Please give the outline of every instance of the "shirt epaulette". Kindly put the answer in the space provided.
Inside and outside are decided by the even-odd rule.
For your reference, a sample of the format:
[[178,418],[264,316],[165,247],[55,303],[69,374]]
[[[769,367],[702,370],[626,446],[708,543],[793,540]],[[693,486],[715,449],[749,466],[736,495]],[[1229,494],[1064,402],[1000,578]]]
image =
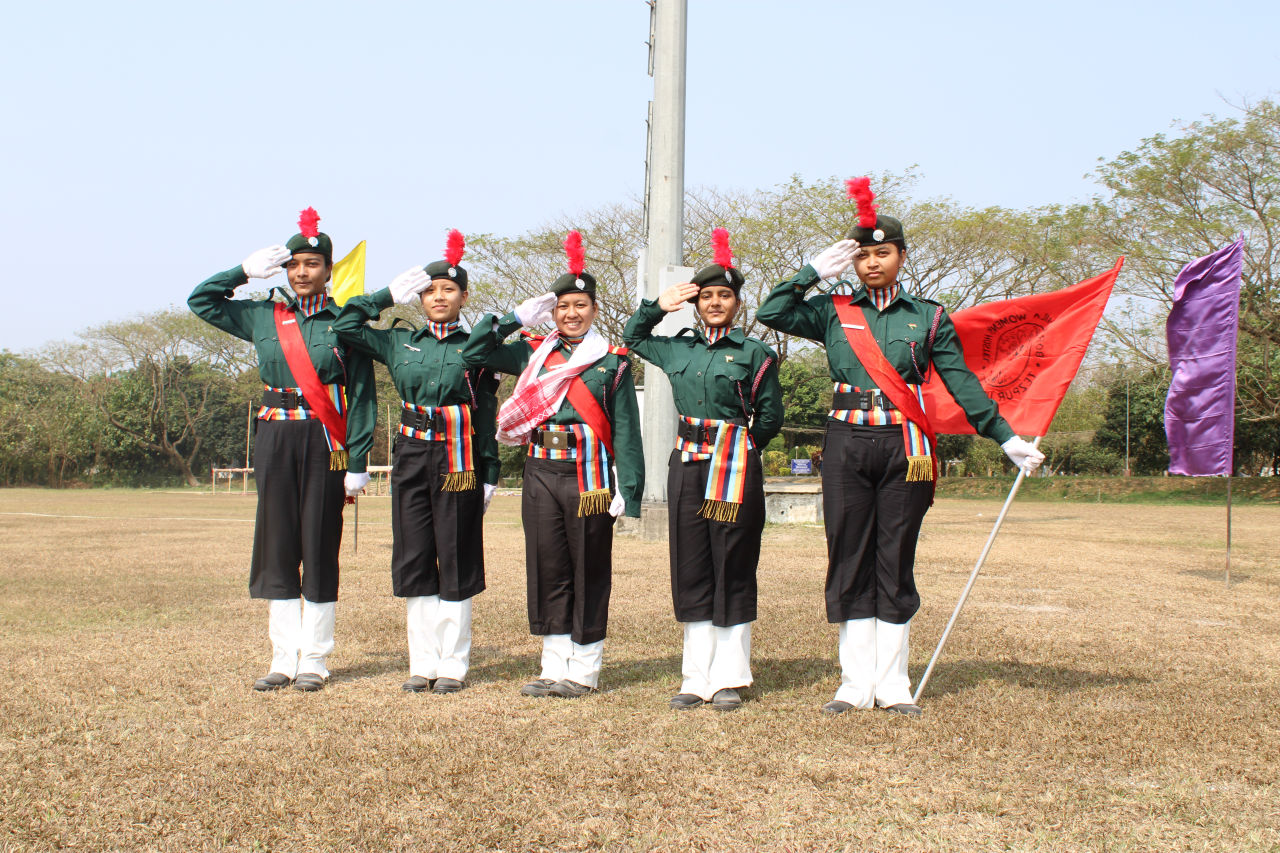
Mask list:
[[627,356],[629,353],[629,349],[624,346],[619,346],[609,345],[608,350],[610,353],[621,356]]

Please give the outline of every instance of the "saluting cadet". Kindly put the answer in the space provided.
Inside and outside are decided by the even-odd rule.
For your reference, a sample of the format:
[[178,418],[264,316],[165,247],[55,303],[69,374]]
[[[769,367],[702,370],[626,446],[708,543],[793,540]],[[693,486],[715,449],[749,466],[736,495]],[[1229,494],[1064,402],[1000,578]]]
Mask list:
[[[528,300],[498,322],[487,314],[472,333],[469,362],[519,376],[514,392],[499,410],[497,438],[506,445],[529,445],[524,468],[522,516],[525,537],[530,631],[543,637],[540,677],[522,686],[523,695],[577,698],[598,688],[611,590],[613,523],[620,514],[639,518],[644,471],[637,400],[626,348],[612,346],[591,326],[597,312],[596,280],[586,272],[580,233],[572,230],[565,241],[570,270],[555,281],[548,294]],[[557,330],[542,338],[526,334],[521,340],[500,346],[499,342],[521,326],[538,326],[553,320]]]
[[[953,325],[941,304],[909,293],[898,279],[907,248],[902,224],[891,216],[877,216],[867,178],[848,181],[850,196],[858,200],[859,220],[846,236],[773,290],[757,312],[757,319],[767,326],[825,344],[835,394],[824,443],[822,473],[824,518],[829,555],[825,594],[828,621],[838,624],[842,683],[833,700],[822,707],[828,715],[877,706],[913,717],[922,713],[912,701],[908,671],[909,624],[920,604],[913,573],[916,543],[923,518],[932,502],[937,475],[936,440],[924,411],[920,388],[932,366],[978,433],[999,442],[1013,463],[1030,472],[1045,458],[1033,445],[1016,436],[967,365]],[[839,276],[852,264],[861,284],[848,295],[821,293],[806,300],[806,291],[824,279]]]
[[[344,497],[357,495],[368,483],[367,462],[375,420],[375,388],[370,360],[343,345],[333,328],[337,310],[325,291],[333,269],[332,240],[318,229],[319,216],[308,207],[299,220],[300,231],[285,243],[256,251],[241,264],[200,283],[187,301],[192,311],[213,325],[254,344],[264,392],[257,418],[254,465],[258,499],[250,580],[250,596],[269,600],[269,633],[273,651],[270,671],[252,685],[256,691],[276,690],[290,684],[302,691],[321,690],[329,676],[325,661],[333,646]],[[267,279],[285,268],[293,297],[273,287],[278,300],[232,300],[234,290],[252,278]]]
[[[751,623],[756,619],[757,595],[756,577],[765,513],[760,453],[782,427],[783,412],[776,354],[761,341],[750,338],[732,324],[739,309],[743,276],[733,263],[727,230],[719,227],[712,232],[714,263],[698,271],[691,282],[664,290],[657,301],[645,299],[624,330],[624,342],[641,357],[662,369],[670,378],[678,417],[676,446],[669,459],[668,490],[672,593],[676,618],[685,625],[681,691],[668,703],[675,709],[691,709],[709,702],[716,710],[733,710],[741,706],[740,689],[752,684],[750,661]],[[665,313],[678,310],[687,302],[694,303],[703,328],[683,330],[673,338],[650,334]]]
[[[463,364],[463,351],[469,336],[459,326],[459,315],[468,298],[468,272],[459,264],[466,244],[457,229],[449,231],[445,259],[404,272],[383,290],[347,301],[333,326],[349,345],[385,364],[402,399],[399,432],[394,448],[391,478],[393,539],[392,594],[406,599],[410,676],[401,687],[406,692],[454,693],[464,687],[470,659],[472,598],[485,588],[482,518],[496,488],[499,466],[494,424],[497,382],[492,372]],[[396,303],[409,304],[420,303],[428,322],[421,328],[373,329],[365,323]]]

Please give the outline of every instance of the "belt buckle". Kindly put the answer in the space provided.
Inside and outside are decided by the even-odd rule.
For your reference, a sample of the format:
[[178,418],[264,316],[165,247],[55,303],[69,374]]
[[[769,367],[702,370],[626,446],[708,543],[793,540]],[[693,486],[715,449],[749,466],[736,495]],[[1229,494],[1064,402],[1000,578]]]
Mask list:
[[568,449],[568,439],[569,433],[557,431],[549,431],[543,433],[543,445],[550,448],[559,450]]
[[281,392],[281,407],[288,409],[295,409],[299,408],[299,397],[296,390],[290,389]]

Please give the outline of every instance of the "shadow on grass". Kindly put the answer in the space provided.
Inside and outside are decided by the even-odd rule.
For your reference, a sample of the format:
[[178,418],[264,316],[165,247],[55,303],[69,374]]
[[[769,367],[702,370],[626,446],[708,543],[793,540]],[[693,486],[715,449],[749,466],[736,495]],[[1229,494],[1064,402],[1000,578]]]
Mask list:
[[[1138,676],[1109,672],[1090,671],[1049,665],[1027,664],[1016,661],[962,660],[949,662],[944,659],[936,666],[923,695],[932,698],[962,692],[991,681],[999,681],[1009,685],[1058,693],[1067,693],[1085,689],[1119,686],[1135,686],[1150,683],[1151,679]],[[912,667],[911,675],[913,690],[924,672],[924,666]]]
[[[1225,569],[1189,569],[1180,571],[1177,573],[1223,584],[1225,576]],[[1232,570],[1230,577],[1231,585],[1235,586],[1250,580],[1252,576]]]

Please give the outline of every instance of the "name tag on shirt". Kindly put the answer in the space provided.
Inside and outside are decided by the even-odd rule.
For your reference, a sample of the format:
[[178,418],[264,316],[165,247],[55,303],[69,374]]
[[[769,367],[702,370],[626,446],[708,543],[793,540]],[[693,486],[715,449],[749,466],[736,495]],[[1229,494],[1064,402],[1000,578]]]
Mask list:
[[409,349],[415,352],[419,352],[422,350],[407,343],[405,343],[404,346]]
[[865,326],[856,324],[845,323],[841,323],[842,328],[849,328],[858,330],[862,330],[866,328]]
[[287,325],[292,324],[296,324],[297,320],[293,318],[282,321],[284,325]]

